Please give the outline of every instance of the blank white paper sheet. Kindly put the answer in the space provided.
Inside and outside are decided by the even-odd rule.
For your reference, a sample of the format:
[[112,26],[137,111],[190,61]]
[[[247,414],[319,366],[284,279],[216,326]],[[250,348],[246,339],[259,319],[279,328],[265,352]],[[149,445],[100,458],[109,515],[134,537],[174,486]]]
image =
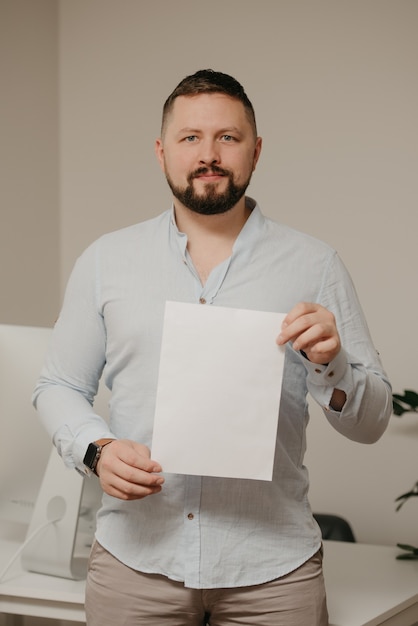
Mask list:
[[166,302],[157,393],[155,418],[151,456],[161,464],[164,472],[195,475],[266,480],[272,479],[285,350],[275,343],[285,314],[237,309],[189,303]]

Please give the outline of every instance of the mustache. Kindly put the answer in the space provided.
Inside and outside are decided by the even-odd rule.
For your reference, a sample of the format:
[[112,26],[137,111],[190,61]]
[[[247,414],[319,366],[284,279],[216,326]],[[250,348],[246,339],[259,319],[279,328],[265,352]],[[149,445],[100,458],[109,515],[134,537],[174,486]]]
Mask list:
[[201,167],[193,171],[189,176],[189,181],[201,175],[204,175],[209,173],[226,176],[231,176],[231,172],[220,167],[215,165],[210,166],[212,167]]

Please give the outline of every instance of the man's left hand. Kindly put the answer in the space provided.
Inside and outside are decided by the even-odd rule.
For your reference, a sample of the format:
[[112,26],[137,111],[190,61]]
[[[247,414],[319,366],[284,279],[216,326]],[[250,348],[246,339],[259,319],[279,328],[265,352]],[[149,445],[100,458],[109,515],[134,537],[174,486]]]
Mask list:
[[288,313],[283,322],[280,334],[277,339],[278,345],[284,345],[289,341],[293,342],[293,348],[297,351],[303,351],[311,362],[319,364],[326,364],[333,360],[338,354],[341,348],[341,340],[337,329],[334,315],[321,305],[313,303],[302,302],[298,304]]

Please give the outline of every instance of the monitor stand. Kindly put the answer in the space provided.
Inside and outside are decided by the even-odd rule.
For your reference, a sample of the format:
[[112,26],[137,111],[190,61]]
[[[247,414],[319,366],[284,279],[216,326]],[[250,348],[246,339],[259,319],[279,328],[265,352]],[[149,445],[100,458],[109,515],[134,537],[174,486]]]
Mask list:
[[95,477],[83,479],[76,471],[65,467],[55,448],[51,452],[26,537],[21,559],[23,568],[28,571],[77,580],[86,578],[88,557],[94,536],[96,512],[100,504],[102,494],[99,483]]

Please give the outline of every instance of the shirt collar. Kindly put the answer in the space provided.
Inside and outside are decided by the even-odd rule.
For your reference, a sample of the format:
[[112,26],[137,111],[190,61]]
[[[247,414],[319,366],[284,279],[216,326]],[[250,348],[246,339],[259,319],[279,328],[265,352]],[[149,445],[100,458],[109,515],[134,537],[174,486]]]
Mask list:
[[[233,246],[233,252],[235,252],[252,243],[253,243],[259,232],[265,219],[257,203],[253,198],[246,196],[246,207],[250,208],[251,213],[239,234]],[[176,221],[174,203],[173,203],[170,210],[170,226],[176,236],[183,255],[184,255],[187,245],[187,235],[179,230]]]

